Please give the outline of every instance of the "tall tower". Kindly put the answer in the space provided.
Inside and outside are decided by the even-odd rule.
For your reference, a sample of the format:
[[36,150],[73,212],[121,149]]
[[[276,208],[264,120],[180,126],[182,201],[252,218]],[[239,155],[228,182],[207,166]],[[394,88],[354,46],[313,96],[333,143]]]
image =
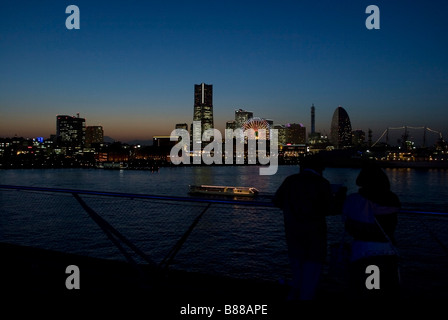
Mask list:
[[194,112],[193,121],[201,121],[201,137],[197,134],[193,137],[194,141],[201,141],[202,135],[205,130],[214,128],[213,117],[213,85],[210,85],[203,83],[199,84],[195,84],[194,89]]
[[314,134],[315,132],[315,109],[314,104],[312,104],[311,109],[311,134]]
[[350,119],[345,109],[339,106],[335,111],[332,118],[330,138],[332,143],[336,149],[341,149],[344,147],[351,145],[351,141],[352,131]]

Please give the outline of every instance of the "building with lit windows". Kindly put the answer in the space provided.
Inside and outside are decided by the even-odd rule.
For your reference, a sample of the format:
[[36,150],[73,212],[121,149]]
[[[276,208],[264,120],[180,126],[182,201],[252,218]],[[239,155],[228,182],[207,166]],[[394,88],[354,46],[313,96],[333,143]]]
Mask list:
[[286,144],[305,144],[306,142],[306,127],[305,127],[301,124],[294,123],[292,124],[286,124],[285,126],[286,130],[285,135],[286,133],[285,141],[286,139]]
[[100,144],[104,142],[104,136],[103,127],[101,126],[88,126],[86,127],[85,136],[85,143],[87,147],[89,147],[93,144]]
[[330,141],[333,145],[335,149],[342,149],[351,145],[352,141],[352,129],[350,119],[345,109],[340,106],[335,110],[332,119],[330,135]]
[[355,146],[364,146],[365,142],[366,136],[364,131],[359,129],[357,130],[352,131],[352,145]]
[[253,118],[253,112],[244,110],[242,109],[237,109],[239,110],[235,110],[235,128],[243,128],[244,123],[246,123],[249,119]]
[[199,142],[202,140],[202,135],[206,130],[214,128],[213,115],[213,85],[210,85],[203,83],[199,84],[195,84],[194,89],[194,112],[193,121],[201,121],[201,132],[197,132],[193,134],[194,141]]
[[182,129],[188,131],[188,124],[186,123],[179,123],[175,125],[175,129]]
[[86,129],[85,124],[85,118],[80,118],[78,113],[77,117],[65,115],[57,115],[56,134],[57,143],[62,146],[79,148],[84,146]]

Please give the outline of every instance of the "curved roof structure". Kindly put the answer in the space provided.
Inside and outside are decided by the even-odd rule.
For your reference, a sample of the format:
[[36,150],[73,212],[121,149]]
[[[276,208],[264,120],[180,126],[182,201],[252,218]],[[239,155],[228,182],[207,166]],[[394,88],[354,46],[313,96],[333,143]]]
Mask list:
[[351,145],[351,141],[352,129],[350,119],[345,109],[340,106],[337,107],[335,111],[332,118],[330,138],[331,142],[337,150]]

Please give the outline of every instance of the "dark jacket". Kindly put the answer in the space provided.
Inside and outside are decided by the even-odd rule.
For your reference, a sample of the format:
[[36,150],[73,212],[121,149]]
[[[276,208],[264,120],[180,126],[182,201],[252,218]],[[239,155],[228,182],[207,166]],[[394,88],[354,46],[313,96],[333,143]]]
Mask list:
[[313,170],[303,170],[303,172],[287,177],[277,191],[274,198],[274,204],[283,210],[284,214],[284,219],[285,231],[289,255],[298,257],[305,260],[320,262],[324,262],[326,254],[327,241],[326,236],[327,230],[325,216],[332,214],[333,202],[333,197],[329,181]]

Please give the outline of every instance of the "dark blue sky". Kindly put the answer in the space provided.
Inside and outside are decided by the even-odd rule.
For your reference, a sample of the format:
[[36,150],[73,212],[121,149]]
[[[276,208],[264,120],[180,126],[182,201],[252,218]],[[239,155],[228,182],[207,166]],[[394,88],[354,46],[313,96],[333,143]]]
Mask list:
[[[56,114],[81,114],[89,125],[104,125],[105,134],[119,140],[148,139],[157,134],[169,134],[176,123],[192,122],[194,85],[203,82],[214,85],[214,104],[215,126],[222,131],[227,120],[232,120],[236,107],[253,111],[255,116],[269,118],[280,124],[296,122],[310,128],[310,107],[313,102],[316,108],[316,129],[328,133],[333,112],[339,104],[347,110],[354,129],[373,130],[374,137],[379,137],[385,128],[400,126],[427,126],[448,136],[448,1],[219,1],[16,1],[3,0],[0,5],[0,136],[48,136],[55,132]],[[67,30],[65,8],[72,3],[80,8],[80,30]],[[372,3],[380,8],[380,30],[367,30],[365,9]]]

